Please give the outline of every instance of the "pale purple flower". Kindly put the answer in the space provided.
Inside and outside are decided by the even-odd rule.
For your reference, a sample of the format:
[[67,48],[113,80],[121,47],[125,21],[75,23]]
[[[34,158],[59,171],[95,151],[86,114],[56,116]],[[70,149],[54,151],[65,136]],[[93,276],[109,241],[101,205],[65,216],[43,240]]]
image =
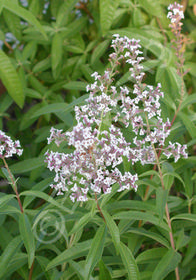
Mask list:
[[20,144],[19,140],[14,141],[2,131],[0,129],[0,158],[7,158],[11,157],[15,154],[19,155],[18,156],[22,155],[23,149],[22,150]]

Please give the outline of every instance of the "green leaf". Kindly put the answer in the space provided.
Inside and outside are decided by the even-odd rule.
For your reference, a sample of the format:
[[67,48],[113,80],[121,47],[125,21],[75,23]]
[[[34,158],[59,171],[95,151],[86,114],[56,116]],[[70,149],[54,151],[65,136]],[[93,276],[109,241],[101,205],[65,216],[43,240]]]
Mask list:
[[111,235],[114,245],[116,249],[117,254],[119,254],[120,238],[119,228],[118,227],[110,215],[104,210],[102,210],[103,215],[105,219],[106,223],[107,226]]
[[86,98],[88,97],[88,94],[86,94],[71,102],[73,103],[68,104],[64,103],[55,103],[45,106],[41,109],[40,109],[34,114],[33,114],[32,118],[34,117],[38,117],[38,116],[50,113],[54,113],[63,111],[64,113],[67,112],[67,113],[74,109],[74,107],[80,105],[84,103]]
[[85,279],[88,280],[95,266],[99,261],[101,259],[104,247],[106,231],[106,227],[104,223],[97,231],[94,238],[93,239],[90,250],[89,250],[86,261],[85,269],[86,277]]
[[28,267],[30,268],[34,260],[35,254],[35,246],[34,237],[28,217],[25,213],[21,213],[19,220],[19,225],[20,233],[24,243],[24,245],[26,249],[28,256]]
[[22,108],[24,103],[24,94],[21,82],[17,73],[8,56],[1,50],[0,51],[0,77],[9,94],[17,104],[18,105]]
[[91,64],[92,66],[96,64],[97,62],[105,52],[108,47],[108,46],[110,42],[110,40],[106,40],[104,41],[99,44],[98,45],[94,50],[91,57]]
[[92,241],[93,240],[89,240],[85,241],[78,243],[72,247],[66,250],[55,258],[48,264],[47,269],[48,270],[59,265],[64,263],[70,260],[73,260],[77,258],[85,256],[91,247]]
[[64,89],[73,90],[86,91],[86,89],[87,83],[79,81],[71,81],[73,82],[69,82],[65,84],[62,86]]
[[72,214],[73,212],[69,209],[64,206],[62,206],[64,205],[57,202],[59,201],[56,201],[53,197],[49,196],[49,195],[37,190],[33,190],[29,191],[25,191],[20,194],[20,196],[31,196],[38,197],[59,208],[63,210],[68,213]]
[[52,69],[52,73],[55,80],[58,78],[61,72],[62,61],[63,51],[63,42],[60,34],[58,33],[56,33],[53,38],[52,41],[51,57]]
[[71,12],[75,5],[78,1],[76,0],[67,0],[59,7],[56,21],[57,22],[57,26],[59,27],[65,25],[66,25],[66,24],[68,20],[68,16]]
[[188,220],[191,221],[196,222],[196,214],[192,214],[186,213],[184,214],[179,214],[171,218],[171,221],[180,219],[184,220]]
[[18,237],[13,238],[5,249],[0,258],[0,278],[2,278],[5,274],[7,270],[9,264],[13,258],[15,254],[18,250],[19,248],[22,244],[21,236],[16,236]]
[[84,228],[85,225],[92,219],[94,215],[91,213],[92,212],[86,214],[77,222],[76,223],[72,229],[69,233],[69,235],[71,235],[76,232],[83,228]]
[[44,166],[44,157],[36,157],[38,158],[33,158],[22,161],[14,164],[10,166],[10,170],[15,174],[20,173],[24,173],[32,170],[39,167]]
[[180,254],[176,252],[171,248],[163,257],[158,264],[155,269],[152,276],[152,280],[160,280],[165,279],[166,276],[177,267],[181,259],[181,255]]
[[168,250],[165,248],[152,248],[154,249],[149,249],[139,254],[137,258],[136,259],[136,263],[139,264],[143,264],[153,262],[158,260],[163,257]]
[[146,213],[141,212],[137,211],[123,211],[118,213],[113,216],[114,219],[120,219],[137,220],[141,220],[152,223],[153,224],[159,226],[167,231],[171,231],[170,230],[168,226],[165,222],[161,221],[156,217],[153,215],[146,212]]
[[156,2],[153,0],[139,0],[139,2],[143,9],[144,9],[150,14],[158,17],[162,17],[163,13],[161,6],[159,3],[160,2]]
[[190,95],[185,98],[182,103],[180,109],[181,110],[188,106],[188,105],[196,103],[196,93],[194,93]]
[[110,28],[112,24],[114,17],[115,12],[119,4],[119,0],[114,0],[116,1],[110,0],[100,0],[99,3],[100,3],[99,7],[100,11],[100,22],[102,34],[105,35]]
[[140,279],[139,275],[139,271],[135,260],[132,253],[128,247],[121,242],[120,243],[120,253],[122,261],[125,267],[128,274],[128,279],[133,280],[138,280]]
[[4,195],[3,197],[0,197],[0,208],[4,206],[6,204],[13,198],[16,196],[12,194],[6,194],[8,195]]
[[179,115],[181,119],[187,130],[192,138],[193,139],[195,139],[196,137],[196,127],[189,117],[189,116],[184,113],[181,112]]
[[126,231],[128,232],[135,233],[135,234],[145,236],[154,240],[158,242],[168,248],[170,247],[170,245],[168,241],[168,240],[163,237],[162,236],[162,235],[152,232],[151,231],[140,228],[130,228]]
[[106,266],[102,260],[100,260],[99,265],[99,280],[112,280],[111,275],[109,271]]
[[159,187],[156,191],[156,205],[159,215],[159,219],[162,220],[163,220],[163,217],[165,213],[165,207],[167,200],[168,194],[168,190],[166,190],[161,187]]
[[32,13],[30,12],[26,9],[21,7],[17,4],[12,1],[4,1],[4,5],[3,3],[4,8],[8,10],[18,16],[22,18],[28,22],[33,25],[42,33],[46,40],[47,38],[47,36],[42,26]]

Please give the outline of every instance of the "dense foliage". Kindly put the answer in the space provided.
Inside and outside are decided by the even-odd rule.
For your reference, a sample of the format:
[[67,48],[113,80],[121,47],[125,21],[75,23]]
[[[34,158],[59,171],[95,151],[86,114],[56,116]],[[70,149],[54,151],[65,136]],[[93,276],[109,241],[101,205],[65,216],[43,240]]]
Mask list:
[[[0,203],[0,279],[26,279],[71,280],[84,279],[107,280],[114,279],[193,280],[196,274],[196,231],[195,158],[196,130],[195,123],[196,83],[195,28],[196,0],[181,1],[183,13],[176,13],[171,6],[168,18],[168,6],[175,1],[163,0],[89,0],[85,1],[71,0],[0,0],[0,156],[1,160]],[[119,41],[124,44],[118,60],[113,54]],[[74,183],[80,179],[80,191]],[[95,173],[92,166],[97,168]]]

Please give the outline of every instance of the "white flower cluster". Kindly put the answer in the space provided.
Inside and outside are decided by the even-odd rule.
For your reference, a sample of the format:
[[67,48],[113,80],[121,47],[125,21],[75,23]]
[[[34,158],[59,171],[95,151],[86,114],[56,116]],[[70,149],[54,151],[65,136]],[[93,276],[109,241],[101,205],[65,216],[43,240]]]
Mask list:
[[[110,56],[111,69],[107,69],[102,76],[96,72],[92,75],[96,82],[86,87],[90,94],[85,105],[79,107],[75,106],[75,114],[77,123],[70,132],[62,133],[62,131],[51,129],[51,135],[48,142],[55,140],[57,144],[66,138],[69,145],[74,147],[74,152],[67,154],[55,152],[46,152],[46,159],[49,170],[54,170],[56,174],[53,187],[58,190],[58,194],[71,190],[71,197],[72,201],[86,201],[88,198],[87,194],[98,193],[110,193],[115,182],[119,184],[119,191],[132,188],[136,190],[137,175],[133,175],[129,172],[121,172],[120,164],[123,162],[123,158],[127,158],[133,164],[139,161],[143,164],[151,163],[155,163],[155,145],[157,150],[163,150],[166,157],[174,156],[176,162],[181,155],[187,157],[185,145],[176,144],[169,143],[169,147],[163,148],[165,141],[169,134],[171,125],[168,119],[165,123],[161,117],[160,101],[159,101],[163,94],[160,90],[160,83],[156,88],[141,83],[144,75],[143,68],[140,63],[143,59],[139,54],[142,54],[138,40],[121,37],[117,34],[111,44],[115,51]],[[123,58],[130,66],[131,75],[135,81],[132,93],[126,86],[119,89],[114,86],[114,77],[117,71],[115,71]],[[131,143],[127,142],[118,125],[126,127],[130,127],[135,135]]]
[[176,23],[178,20],[178,22],[182,19],[184,19],[184,14],[182,10],[183,6],[179,4],[176,2],[173,3],[175,4],[170,4],[168,7],[168,9],[169,11],[167,16],[170,20],[171,18],[171,23]]
[[23,149],[20,149],[20,144],[19,140],[14,141],[2,131],[0,129],[0,158],[8,158],[13,156],[11,155],[17,154],[18,156],[22,155]]

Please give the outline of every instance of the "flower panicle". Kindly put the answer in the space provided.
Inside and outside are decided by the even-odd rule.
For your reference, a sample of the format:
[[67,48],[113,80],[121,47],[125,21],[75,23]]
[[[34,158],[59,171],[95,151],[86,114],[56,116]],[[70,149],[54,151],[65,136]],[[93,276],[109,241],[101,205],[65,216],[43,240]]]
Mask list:
[[[115,34],[111,45],[115,51],[109,57],[111,67],[105,71],[103,75],[99,75],[96,71],[93,75],[95,82],[87,87],[87,92],[89,92],[89,97],[85,105],[75,107],[75,115],[77,123],[72,130],[64,133],[55,129],[51,129],[51,134],[48,140],[49,143],[54,140],[57,144],[65,138],[68,144],[74,148],[73,152],[67,154],[50,151],[46,153],[46,160],[48,164],[48,168],[55,171],[56,175],[52,187],[58,191],[58,194],[63,194],[66,190],[71,192],[70,197],[72,201],[85,201],[94,193],[99,194],[103,193],[106,194],[111,192],[113,185],[117,183],[119,187],[118,191],[122,191],[125,189],[132,189],[137,190],[137,184],[138,176],[129,172],[122,172],[120,166],[123,162],[125,158],[133,164],[139,161],[143,164],[153,164],[156,162],[155,153],[152,145],[156,145],[157,150],[161,149],[167,158],[173,156],[176,162],[182,156],[187,157],[186,146],[181,146],[179,143],[171,144],[167,147],[165,142],[170,133],[171,124],[169,120],[164,121],[161,115],[161,108],[160,99],[164,96],[161,90],[161,85],[159,84],[155,87],[142,83],[144,75],[142,63],[143,58],[140,45],[139,40],[131,39]],[[129,69],[131,78],[133,81],[133,90],[131,93],[129,88],[125,86],[116,87],[113,82],[119,65],[122,60],[131,66]],[[119,123],[125,128],[130,127],[134,135],[131,143],[127,141],[117,123]]]
[[21,156],[23,152],[23,148],[22,150],[21,147],[19,140],[14,141],[2,131],[0,129],[0,158],[7,158],[12,157],[14,154],[18,154],[16,155]]

